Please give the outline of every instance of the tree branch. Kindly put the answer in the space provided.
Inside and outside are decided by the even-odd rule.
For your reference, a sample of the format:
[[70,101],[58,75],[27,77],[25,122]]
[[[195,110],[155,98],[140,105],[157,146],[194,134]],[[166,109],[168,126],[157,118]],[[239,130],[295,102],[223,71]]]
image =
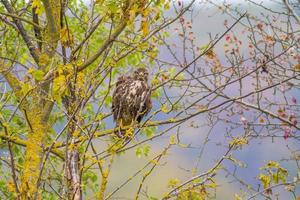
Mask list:
[[78,67],[78,72],[82,71],[95,61],[107,48],[119,35],[124,29],[126,26],[127,21],[122,21],[116,29],[114,33],[105,41],[99,49],[98,52],[89,59],[82,65]]
[[[33,44],[31,39],[27,33],[22,23],[19,18],[13,17],[13,20],[19,31],[30,52],[30,53],[34,60],[37,65],[39,64],[39,53],[40,53],[34,44]],[[15,13],[14,9],[11,5],[7,0],[1,0],[6,9],[9,13],[13,14]]]
[[46,15],[48,23],[48,31],[46,36],[45,34],[45,39],[49,45],[48,49],[46,46],[46,50],[49,57],[53,56],[53,55],[55,52],[56,47],[58,40],[59,42],[60,32],[59,34],[60,28],[60,7],[61,5],[55,1],[51,0],[42,0],[42,1],[44,5]]

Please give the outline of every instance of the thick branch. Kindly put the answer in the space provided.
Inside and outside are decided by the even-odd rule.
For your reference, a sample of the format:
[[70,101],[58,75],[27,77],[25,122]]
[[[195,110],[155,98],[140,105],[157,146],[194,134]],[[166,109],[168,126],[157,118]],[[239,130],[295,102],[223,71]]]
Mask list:
[[[6,135],[4,132],[0,132],[0,137],[1,139],[12,143],[18,145],[25,147],[26,147],[27,143],[27,141],[16,137]],[[64,156],[62,151],[55,149],[51,149],[51,151],[50,151],[52,154],[57,156],[63,160],[64,160]]]
[[48,56],[52,57],[54,53],[57,45],[58,40],[59,42],[60,20],[60,7],[61,5],[55,1],[51,0],[44,0],[41,2],[43,2],[47,19],[48,25],[48,31],[46,35],[45,34],[45,39],[47,42],[49,46],[50,47],[46,49]]
[[[21,83],[18,78],[7,69],[8,70],[2,71],[0,72],[5,78],[11,88],[12,88],[15,95],[19,101],[20,103],[23,100],[23,103],[19,106],[22,108],[24,108],[25,104],[25,99],[22,98],[24,97],[24,96],[21,90]],[[1,65],[0,67],[1,69]]]
[[[13,20],[19,31],[30,52],[31,55],[36,63],[37,65],[39,62],[39,52],[38,50],[32,42],[31,38],[30,38],[25,29],[22,23],[19,18],[13,17]],[[7,0],[1,0],[1,2],[2,2],[9,13],[13,14],[15,13],[14,9],[11,5]]]
[[34,28],[41,30],[42,28],[38,23],[31,21],[21,17],[18,15],[10,13],[0,12],[1,15],[3,15],[11,17],[25,22],[32,25],[33,27],[34,25]]
[[[34,27],[35,37],[36,37],[38,41],[37,40],[38,47],[41,52],[42,48],[42,37],[40,29],[35,26]],[[37,14],[36,13],[36,8],[32,8],[32,19],[35,24],[39,25],[39,19]]]

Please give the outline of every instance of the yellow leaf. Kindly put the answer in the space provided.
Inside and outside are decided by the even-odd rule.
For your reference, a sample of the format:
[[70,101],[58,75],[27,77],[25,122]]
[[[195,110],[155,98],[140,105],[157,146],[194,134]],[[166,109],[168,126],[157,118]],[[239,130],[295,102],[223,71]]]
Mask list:
[[169,110],[166,104],[165,104],[161,107],[161,111],[164,113],[167,113]]
[[75,130],[72,135],[74,136],[72,137],[78,138],[80,135],[80,131],[79,130]]
[[248,144],[248,142],[247,138],[243,137],[239,137],[235,138],[231,141],[229,142],[229,146],[232,147],[241,147],[247,144]]
[[12,181],[8,181],[10,182],[7,182],[6,186],[7,186],[8,191],[13,192],[15,192],[15,187],[13,182]]
[[151,85],[154,86],[158,85],[159,83],[159,81],[157,77],[154,77],[151,82]]
[[168,1],[166,4],[165,2],[164,9],[168,10],[169,8],[170,10],[170,6]]
[[174,145],[175,143],[175,135],[171,135],[170,137],[169,144]]
[[149,33],[149,23],[145,20],[144,19],[141,23],[141,28],[143,36],[147,36]]
[[279,167],[279,163],[275,161],[270,161],[267,163],[267,167],[270,168],[278,168]]
[[25,95],[33,88],[30,84],[22,83],[21,86],[21,90],[23,94],[24,95]]
[[242,199],[238,194],[234,194],[234,196],[235,200],[242,200]]
[[144,18],[145,20],[146,18],[149,14],[150,13],[150,9],[148,8],[147,8],[142,11],[142,15]]
[[173,188],[177,186],[179,182],[180,182],[178,178],[172,178],[174,179],[170,179],[168,183],[168,187],[171,188]]
[[71,144],[68,146],[70,150],[72,150],[76,149],[76,145],[72,143],[73,144]]
[[32,4],[32,8],[35,8],[35,14],[40,15],[43,13],[43,8],[42,4],[40,0],[33,0]]
[[109,173],[109,171],[110,170],[106,169],[102,171],[104,172],[102,174],[103,178],[107,178]]
[[66,95],[67,82],[66,78],[63,74],[59,74],[53,81],[52,91],[52,95],[55,101],[56,99],[59,103],[62,99],[62,97],[65,93]]
[[129,23],[132,23],[134,20],[136,16],[136,10],[135,9],[131,9],[129,12],[129,21],[128,19]]
[[299,63],[295,65],[294,64],[294,69],[296,72],[300,72],[300,63]]
[[171,118],[170,117],[169,122],[173,122],[171,123],[176,122],[176,119],[175,118]]
[[261,182],[262,182],[264,189],[266,189],[270,186],[271,178],[270,177],[263,174],[260,174],[259,177],[258,177]]
[[68,47],[72,46],[74,42],[73,36],[70,30],[66,27],[65,27],[61,29],[60,32],[60,39],[63,46]]
[[155,48],[153,49],[149,52],[148,51],[148,56],[152,59],[156,58],[158,54],[157,48],[156,50]]
[[128,129],[127,129],[125,133],[125,137],[130,138],[132,137],[134,133],[134,129],[132,127]]
[[32,74],[35,70],[32,66],[31,68],[29,68],[27,72],[29,73],[27,74]]
[[49,56],[46,54],[44,53],[40,55],[39,60],[39,64],[43,66],[47,65],[49,61]]

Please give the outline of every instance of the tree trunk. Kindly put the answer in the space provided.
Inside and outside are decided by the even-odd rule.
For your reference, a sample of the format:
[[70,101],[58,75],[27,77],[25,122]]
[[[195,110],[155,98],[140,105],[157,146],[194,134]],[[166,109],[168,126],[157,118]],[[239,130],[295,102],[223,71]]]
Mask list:
[[39,196],[38,188],[37,184],[40,172],[41,162],[42,164],[42,158],[45,141],[47,133],[47,123],[43,120],[43,116],[41,111],[36,108],[28,112],[24,109],[24,114],[28,124],[29,129],[30,128],[29,132],[26,146],[25,159],[24,168],[22,173],[21,182],[21,188],[20,193],[21,199],[33,199]]

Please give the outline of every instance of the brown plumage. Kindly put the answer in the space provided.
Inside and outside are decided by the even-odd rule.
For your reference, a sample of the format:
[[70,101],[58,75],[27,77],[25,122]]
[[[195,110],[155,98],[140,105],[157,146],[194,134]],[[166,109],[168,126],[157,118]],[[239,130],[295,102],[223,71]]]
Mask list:
[[123,127],[131,125],[135,122],[140,122],[144,116],[148,114],[152,107],[151,99],[150,94],[150,88],[148,84],[148,73],[147,69],[143,68],[139,68],[130,76],[120,76],[117,81],[115,89],[113,93],[112,102],[112,108],[114,121],[116,122],[116,127],[120,128],[115,134],[120,137],[124,136],[124,131]]

